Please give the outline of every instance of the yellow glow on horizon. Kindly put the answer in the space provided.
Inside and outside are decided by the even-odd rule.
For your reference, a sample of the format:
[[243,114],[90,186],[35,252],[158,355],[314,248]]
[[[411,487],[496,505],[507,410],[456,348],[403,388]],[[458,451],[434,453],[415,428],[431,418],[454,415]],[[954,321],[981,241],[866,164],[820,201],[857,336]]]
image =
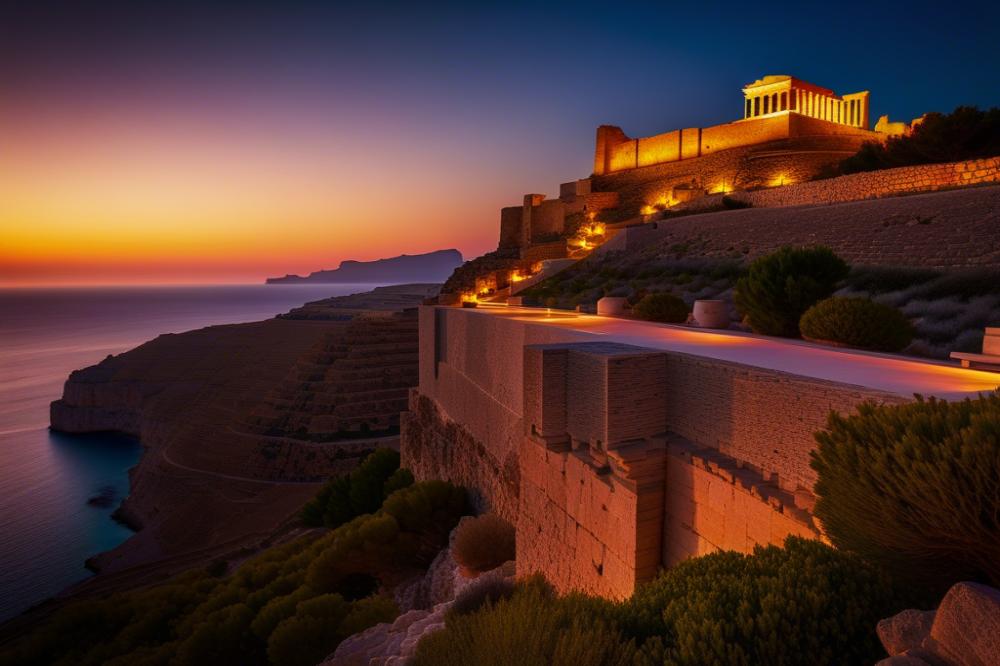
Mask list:
[[[486,197],[475,187],[456,189],[453,175],[443,176],[443,166],[408,153],[389,166],[374,156],[397,149],[389,140],[367,144],[373,157],[366,162],[348,161],[337,138],[321,141],[292,127],[282,134],[246,131],[239,127],[207,127],[196,122],[156,122],[143,118],[86,118],[74,126],[36,113],[7,119],[0,132],[0,285],[208,282],[261,282],[265,277],[335,268],[344,259],[370,260],[455,247],[467,254],[486,252],[495,241],[492,229],[467,225],[468,219],[487,215],[502,204],[502,191]],[[407,203],[396,212],[385,201],[388,187],[394,200]]]

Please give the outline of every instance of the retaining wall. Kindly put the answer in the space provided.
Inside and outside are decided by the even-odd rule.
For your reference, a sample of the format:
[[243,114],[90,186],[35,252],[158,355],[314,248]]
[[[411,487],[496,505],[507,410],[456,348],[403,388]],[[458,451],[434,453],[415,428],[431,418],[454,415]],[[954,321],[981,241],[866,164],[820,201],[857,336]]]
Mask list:
[[470,487],[480,509],[494,509],[517,526],[518,573],[543,572],[559,590],[579,589],[616,598],[629,596],[638,582],[652,577],[659,566],[725,548],[748,552],[757,544],[781,543],[788,534],[819,536],[811,517],[813,475],[808,463],[814,432],[822,427],[830,410],[849,412],[862,400],[904,401],[900,396],[685,354],[610,344],[587,332],[532,324],[530,315],[486,314],[475,310],[424,306],[420,315],[420,384],[411,395],[410,412],[403,417],[402,461],[419,479],[442,478]]
[[966,186],[1000,182],[1000,157],[943,164],[921,165],[854,174],[824,180],[807,182],[749,192],[737,192],[729,195],[757,207],[775,207],[805,205],[819,205],[884,197],[908,193],[929,192]]

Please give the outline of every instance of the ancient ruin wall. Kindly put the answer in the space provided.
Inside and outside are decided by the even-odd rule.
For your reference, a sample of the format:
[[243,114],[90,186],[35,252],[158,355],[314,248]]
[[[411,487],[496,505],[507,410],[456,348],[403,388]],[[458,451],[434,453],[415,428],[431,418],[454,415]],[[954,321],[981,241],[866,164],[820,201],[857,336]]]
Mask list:
[[877,198],[909,193],[928,192],[974,185],[1000,183],[1000,157],[952,163],[912,166],[853,174],[825,180],[800,183],[758,191],[735,193],[731,196],[757,207],[776,207],[806,205],[817,205]]
[[[456,308],[421,308],[421,378],[403,422],[402,459],[418,479],[443,478],[473,488],[480,509],[492,508],[517,525],[519,572],[542,571],[560,590],[581,589],[617,598],[629,595],[637,582],[650,578],[658,566],[727,547],[749,553],[756,544],[781,543],[787,534],[818,536],[811,518],[813,475],[809,467],[809,450],[830,409],[850,412],[861,400],[902,401],[901,397],[691,355],[634,348],[620,358],[592,349],[600,338],[583,332],[532,325],[531,321]],[[564,360],[555,352],[536,362],[538,344],[565,349]]]
[[597,130],[594,175],[609,175],[635,169],[707,156],[718,152],[805,137],[847,137],[855,147],[864,141],[880,140],[880,135],[860,128],[817,119],[795,113],[787,113],[782,115],[738,121],[705,128],[688,128],[642,138],[630,138],[617,127],[603,126]]

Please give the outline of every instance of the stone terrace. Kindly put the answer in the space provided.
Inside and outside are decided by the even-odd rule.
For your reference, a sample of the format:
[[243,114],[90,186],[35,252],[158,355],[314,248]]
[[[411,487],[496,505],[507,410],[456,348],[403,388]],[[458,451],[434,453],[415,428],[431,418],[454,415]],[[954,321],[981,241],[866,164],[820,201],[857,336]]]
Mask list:
[[1000,186],[983,186],[974,188],[820,206],[746,209],[677,217],[626,229],[597,252],[601,254],[617,250],[632,252],[642,249],[653,255],[668,256],[683,251],[690,255],[717,257],[756,257],[770,252],[783,245],[827,245],[850,263],[952,269],[1000,266]]

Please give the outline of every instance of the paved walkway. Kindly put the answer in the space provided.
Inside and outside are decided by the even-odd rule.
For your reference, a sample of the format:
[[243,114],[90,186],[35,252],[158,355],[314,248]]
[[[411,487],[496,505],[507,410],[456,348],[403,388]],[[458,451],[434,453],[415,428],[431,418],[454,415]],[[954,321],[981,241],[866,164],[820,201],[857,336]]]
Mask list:
[[907,396],[915,393],[947,399],[957,399],[1000,388],[1000,374],[962,368],[955,364],[921,360],[908,357],[828,347],[801,341],[766,337],[738,332],[698,330],[694,328],[536,308],[524,308],[482,304],[475,311],[484,315],[509,317],[543,326],[557,327],[600,339],[652,348],[679,352],[879,390]]

